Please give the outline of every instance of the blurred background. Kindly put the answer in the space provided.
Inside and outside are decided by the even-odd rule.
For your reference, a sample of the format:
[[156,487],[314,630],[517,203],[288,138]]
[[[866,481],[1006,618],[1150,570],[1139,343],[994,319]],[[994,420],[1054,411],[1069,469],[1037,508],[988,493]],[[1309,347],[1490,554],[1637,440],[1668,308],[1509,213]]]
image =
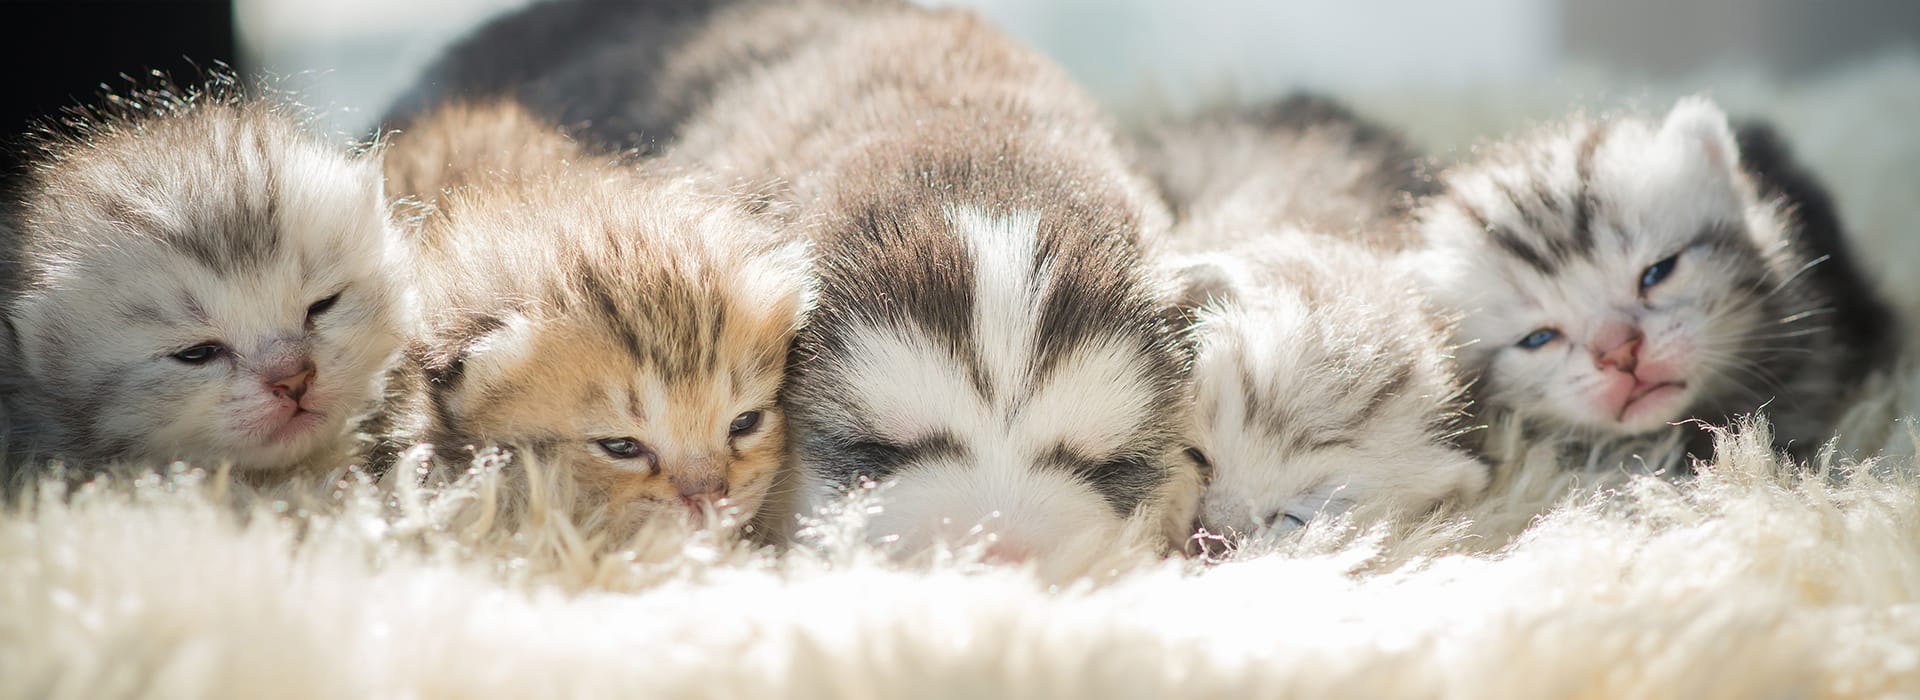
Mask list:
[[[1534,94],[1555,94],[1519,107],[1503,101],[1481,107],[1488,116],[1565,110],[1560,93],[1710,74],[1789,84],[1878,56],[1920,52],[1920,0],[1348,0],[1338,3],[1301,0],[921,0],[933,4],[974,6],[1010,32],[1052,55],[1122,115],[1187,111],[1199,103],[1231,97],[1258,98],[1297,88],[1317,88],[1344,96],[1382,117],[1420,123],[1423,108],[1410,95]],[[365,136],[380,113],[442,47],[479,23],[529,0],[128,0],[0,1],[0,22],[12,36],[0,45],[13,69],[0,124],[14,138],[30,123],[75,102],[92,102],[98,87],[126,85],[122,76],[158,69],[185,76],[216,61],[281,76],[322,114],[324,125],[354,137]],[[1413,122],[1412,136],[1448,143],[1442,128]]]
[[[1545,81],[1580,70],[1605,70],[1615,75],[1661,77],[1735,66],[1789,79],[1899,48],[1920,46],[1920,2],[1907,0],[1353,0],[1337,3],[1294,0],[929,0],[934,4],[974,5],[1011,32],[1056,57],[1098,95],[1117,105],[1157,99],[1174,107],[1218,93],[1264,94],[1297,86],[1370,93]],[[205,0],[200,2],[48,0],[0,3],[0,18],[15,36],[6,45],[15,85],[6,124],[13,133],[28,119],[90,96],[97,86],[152,67],[178,72],[218,60],[289,77],[336,129],[362,131],[442,46],[483,20],[528,0]]]

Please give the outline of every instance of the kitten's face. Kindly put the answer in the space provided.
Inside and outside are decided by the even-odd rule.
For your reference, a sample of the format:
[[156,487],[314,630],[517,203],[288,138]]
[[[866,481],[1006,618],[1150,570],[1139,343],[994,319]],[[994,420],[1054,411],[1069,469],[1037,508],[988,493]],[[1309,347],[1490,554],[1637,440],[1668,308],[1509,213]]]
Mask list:
[[795,416],[799,465],[820,488],[812,495],[821,504],[870,482],[884,485],[864,534],[902,557],[919,556],[935,545],[982,545],[989,558],[1034,563],[1045,576],[1066,576],[1115,551],[1134,524],[1151,524],[1155,535],[1177,539],[1190,520],[1191,503],[1177,496],[1193,482],[1191,466],[1179,457],[1181,362],[1156,320],[1160,304],[1122,262],[1125,251],[1092,236],[1055,233],[1039,213],[996,214],[980,207],[956,206],[938,214],[915,208],[906,234],[877,246],[880,235],[842,238],[840,254],[825,258],[820,309],[799,341],[789,402]]
[[1723,115],[1701,101],[1680,104],[1662,125],[1621,120],[1544,149],[1523,163],[1477,168],[1450,178],[1451,194],[1429,209],[1424,224],[1438,250],[1429,267],[1438,300],[1466,313],[1459,329],[1466,367],[1479,370],[1481,399],[1565,425],[1614,434],[1638,434],[1688,417],[1708,403],[1736,394],[1763,400],[1770,379],[1756,359],[1789,343],[1796,319],[1779,289],[1792,270],[1779,270],[1780,230],[1759,208],[1735,169],[1738,158]]
[[622,281],[628,271],[617,265],[582,268],[574,280],[591,291],[572,305],[535,307],[505,317],[466,348],[455,378],[439,370],[452,389],[439,399],[440,442],[452,445],[497,445],[534,457],[542,467],[568,474],[594,504],[606,504],[615,522],[631,526],[666,516],[702,525],[713,511],[745,521],[761,506],[785,453],[786,425],[777,400],[788,345],[804,307],[804,256],[795,248],[755,259],[738,269],[706,270],[675,282],[639,272]]
[[399,346],[408,311],[405,292],[392,273],[405,265],[387,226],[376,169],[351,161],[294,132],[293,127],[212,109],[185,124],[162,123],[47,171],[22,219],[35,243],[28,289],[16,300],[10,319],[20,339],[22,366],[38,388],[36,411],[58,426],[61,445],[45,445],[77,459],[187,460],[208,466],[229,460],[239,469],[278,469],[340,445],[355,418],[367,411]]
[[1234,536],[1290,532],[1321,516],[1332,517],[1351,511],[1363,517],[1425,511],[1450,498],[1477,494],[1486,484],[1486,468],[1443,440],[1440,427],[1455,409],[1437,341],[1422,318],[1395,320],[1395,311],[1328,299],[1324,308],[1303,304],[1301,298],[1215,301],[1200,308],[1196,333],[1199,340],[1194,368],[1197,440],[1187,456],[1199,463],[1208,481],[1199,509],[1199,525],[1210,533]]

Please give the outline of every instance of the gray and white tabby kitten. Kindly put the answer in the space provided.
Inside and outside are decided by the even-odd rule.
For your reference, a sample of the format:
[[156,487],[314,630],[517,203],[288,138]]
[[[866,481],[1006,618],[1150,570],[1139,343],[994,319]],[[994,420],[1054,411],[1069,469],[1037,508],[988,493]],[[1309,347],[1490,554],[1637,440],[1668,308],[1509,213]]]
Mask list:
[[0,359],[1,394],[15,466],[55,457],[78,469],[185,460],[201,467],[229,463],[240,471],[277,472],[303,465],[341,467],[355,446],[350,434],[381,393],[384,373],[396,357],[410,318],[402,249],[389,225],[377,161],[320,140],[285,103],[243,96],[230,78],[217,78],[203,89],[158,88],[110,97],[106,108],[84,112],[40,135],[41,152],[11,203],[0,247],[0,314],[4,314],[5,354]]
[[1725,115],[1704,97],[1680,100],[1665,117],[1574,118],[1521,135],[1444,174],[1445,192],[1426,201],[1417,212],[1423,278],[1434,300],[1463,316],[1456,335],[1478,399],[1491,412],[1510,412],[1531,425],[1599,439],[1646,434],[1692,418],[1722,425],[1737,415],[1763,410],[1773,421],[1777,444],[1804,454],[1825,440],[1848,386],[1889,354],[1890,316],[1853,268],[1828,197],[1764,127],[1748,127],[1738,140]]
[[1164,262],[1182,282],[1196,350],[1193,457],[1209,476],[1197,524],[1212,535],[1284,534],[1322,516],[1378,517],[1390,513],[1423,513],[1442,503],[1478,495],[1488,482],[1488,469],[1454,444],[1464,410],[1450,352],[1447,320],[1430,310],[1392,249],[1412,194],[1425,191],[1411,153],[1396,137],[1322,98],[1300,96],[1207,116],[1150,131],[1143,144],[1142,165],[1159,183],[1178,215]]

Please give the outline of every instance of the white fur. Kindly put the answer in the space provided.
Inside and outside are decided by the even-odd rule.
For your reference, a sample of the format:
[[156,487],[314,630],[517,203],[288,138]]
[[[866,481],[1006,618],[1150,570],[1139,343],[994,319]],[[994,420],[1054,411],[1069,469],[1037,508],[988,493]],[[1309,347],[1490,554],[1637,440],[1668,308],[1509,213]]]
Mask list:
[[[1073,571],[1125,531],[1128,518],[1115,513],[1102,496],[1078,479],[1043,465],[1046,452],[1063,443],[1095,456],[1104,456],[1145,421],[1156,394],[1133,364],[1141,359],[1115,341],[1093,343],[1075,349],[1042,385],[1026,391],[1035,365],[1037,311],[1045,298],[1046,276],[1032,278],[1038,217],[1028,212],[996,217],[966,205],[948,209],[948,218],[975,258],[973,343],[994,397],[985,402],[943,345],[914,329],[878,325],[853,334],[845,351],[844,392],[859,397],[872,429],[894,444],[909,444],[939,432],[951,435],[972,454],[970,460],[937,459],[915,462],[893,476],[878,495],[879,512],[868,525],[871,536],[909,554],[939,544],[989,543],[989,549],[1009,558],[1038,560],[1051,569]],[[839,495],[816,485],[814,506]]]
[[[378,168],[366,160],[351,160],[279,115],[257,108],[214,105],[169,124],[170,117],[100,136],[104,148],[231,149],[240,154],[233,163],[218,163],[219,155],[160,152],[133,166],[80,152],[49,166],[49,188],[35,191],[22,225],[42,242],[28,253],[37,272],[9,314],[23,345],[18,367],[32,388],[15,397],[36,412],[83,395],[111,392],[93,419],[91,438],[82,443],[75,425],[52,425],[28,439],[55,456],[153,461],[185,459],[209,465],[229,460],[239,469],[280,470],[314,458],[333,460],[356,419],[371,408],[410,322],[411,304],[405,284],[394,277],[407,260],[387,221]],[[259,206],[270,196],[281,243],[277,256],[223,276],[154,240],[142,221],[170,231],[191,231],[224,218],[234,196]],[[317,369],[302,406],[325,417],[319,426],[291,439],[268,438],[260,421],[277,409],[264,384],[299,356],[311,357]],[[206,341],[218,341],[232,352],[206,365],[191,366],[170,358],[174,352]],[[306,328],[308,305],[337,292],[341,300]],[[99,202],[118,199],[136,216],[120,221]],[[146,130],[194,131],[139,142]],[[92,452],[114,442],[127,446],[109,457]],[[258,154],[239,144],[256,139],[266,144]]]
[[[1487,468],[1453,445],[1446,426],[1458,411],[1446,338],[1390,256],[1315,234],[1276,232],[1266,241],[1223,252],[1179,257],[1170,263],[1176,268],[1202,269],[1227,279],[1229,296],[1206,303],[1198,311],[1194,373],[1198,448],[1212,466],[1212,478],[1201,500],[1198,523],[1212,535],[1282,534],[1317,518],[1411,516],[1477,496],[1487,483]],[[1389,386],[1400,372],[1407,378],[1397,390]]]
[[[99,492],[0,515],[0,698],[231,697],[934,697],[1699,698],[1912,696],[1919,687],[1920,485],[1913,481],[1915,443],[1906,418],[1920,408],[1920,383],[1911,361],[1849,408],[1842,441],[1889,459],[1864,472],[1790,476],[1771,456],[1763,435],[1744,437],[1688,485],[1621,475],[1617,459],[1585,471],[1555,456],[1552,443],[1521,443],[1482,504],[1446,526],[1374,537],[1316,539],[1196,571],[1179,562],[1098,574],[1094,585],[1052,587],[1009,569],[949,563],[902,569],[851,548],[772,559],[703,539],[654,538],[593,549],[550,530],[446,529],[432,506],[394,518],[360,500],[302,528],[273,508],[281,493],[244,496],[257,517],[245,521],[201,502],[202,489],[151,487],[132,499]],[[1915,138],[1908,124],[1920,91],[1920,61],[1910,59],[1792,87],[1721,81],[1746,104],[1778,107],[1864,233],[1866,260],[1890,269],[1911,263]],[[1526,116],[1564,110],[1567,90],[1599,92],[1577,81],[1426,97],[1399,91],[1370,100],[1432,140],[1495,133]],[[1659,96],[1699,84],[1652,86]]]
[[[1662,123],[1628,118],[1614,120],[1594,157],[1590,189],[1602,198],[1591,220],[1596,253],[1576,258],[1553,274],[1542,274],[1490,249],[1481,228],[1459,209],[1443,206],[1430,209],[1422,225],[1436,251],[1422,261],[1435,300],[1464,314],[1457,333],[1466,367],[1487,367],[1481,398],[1492,405],[1601,434],[1639,434],[1679,421],[1700,394],[1738,385],[1766,391],[1781,378],[1763,375],[1736,356],[1748,346],[1780,342],[1773,334],[1795,331],[1732,288],[1739,275],[1765,270],[1772,257],[1742,265],[1703,247],[1688,245],[1703,228],[1721,221],[1742,223],[1757,249],[1774,257],[1783,252],[1782,229],[1772,210],[1736,179],[1733,141],[1723,114],[1704,99],[1682,99]],[[1501,186],[1531,193],[1530,179],[1545,176],[1556,193],[1579,192],[1573,163],[1584,129],[1552,143],[1551,170],[1539,171],[1540,158],[1501,161],[1449,179],[1458,197],[1475,201],[1492,226],[1506,227],[1531,240],[1535,237],[1517,208],[1488,208],[1487,202],[1507,202]],[[1595,357],[1613,345],[1619,327],[1638,327],[1646,336],[1639,355],[1642,377],[1685,382],[1685,386],[1622,411],[1622,397],[1633,382],[1597,363]],[[1647,267],[1678,253],[1673,274],[1642,297],[1639,282]],[[1515,346],[1536,329],[1552,329],[1563,335],[1536,350]]]

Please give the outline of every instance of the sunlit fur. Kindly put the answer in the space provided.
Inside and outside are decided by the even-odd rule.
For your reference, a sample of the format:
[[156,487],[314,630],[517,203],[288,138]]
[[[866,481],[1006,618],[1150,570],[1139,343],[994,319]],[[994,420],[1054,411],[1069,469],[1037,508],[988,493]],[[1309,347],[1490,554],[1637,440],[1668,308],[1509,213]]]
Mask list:
[[[495,447],[572,475],[591,504],[603,505],[615,521],[634,524],[657,517],[704,518],[709,507],[749,517],[764,499],[786,449],[786,423],[776,400],[789,343],[807,303],[805,248],[781,241],[770,228],[691,179],[669,172],[646,172],[577,150],[564,161],[530,160],[520,154],[467,152],[454,158],[485,174],[460,176],[467,184],[447,191],[428,181],[409,180],[408,190],[442,191],[443,204],[427,216],[419,236],[422,298],[429,330],[410,354],[424,381],[412,432],[435,446],[444,463],[463,464],[474,448]],[[475,107],[453,106],[402,129],[389,155],[389,172],[426,172],[405,158],[451,158],[445,144],[471,132],[484,149],[504,144],[548,154],[570,149],[563,136],[509,104]],[[634,440],[655,458],[617,457],[597,443],[614,438]],[[762,414],[754,429],[730,436],[729,424],[751,410]],[[520,138],[496,140],[501,128],[521,131]],[[424,144],[423,155],[409,151],[411,142]],[[545,163],[516,171],[511,164]]]
[[[1477,380],[1476,397],[1489,407],[1510,410],[1540,424],[1603,436],[1645,433],[1691,417],[1716,422],[1766,406],[1782,442],[1818,443],[1841,389],[1834,377],[1846,354],[1834,344],[1828,325],[1829,300],[1808,282],[1808,268],[1826,261],[1797,238],[1797,220],[1781,198],[1762,198],[1746,172],[1724,114],[1703,98],[1681,100],[1664,118],[1573,119],[1524,134],[1445,174],[1446,193],[1429,201],[1417,215],[1428,247],[1421,266],[1435,300],[1464,314],[1458,329],[1463,365]],[[1678,256],[1668,278],[1642,289],[1647,269],[1670,256]],[[1534,350],[1517,344],[1538,329],[1551,329],[1558,335]],[[1619,348],[1638,350],[1630,371],[1615,360],[1636,355]]]
[[1451,443],[1461,425],[1462,405],[1452,366],[1446,328],[1387,256],[1320,235],[1278,231],[1267,240],[1173,260],[1183,276],[1205,280],[1207,288],[1195,314],[1195,446],[1212,471],[1200,508],[1199,524],[1212,534],[1246,535],[1270,527],[1281,533],[1320,517],[1350,513],[1362,520],[1396,513],[1418,515],[1440,504],[1477,495],[1487,483],[1487,468]]
[[[235,86],[217,83],[203,90],[158,89],[109,98],[109,106],[48,130],[8,219],[0,294],[11,344],[1,367],[14,449],[79,467],[184,459],[209,468],[223,462],[242,470],[275,471],[310,463],[324,469],[345,466],[356,420],[370,409],[409,324],[408,296],[400,278],[407,260],[388,223],[377,165],[310,134],[292,110],[272,101],[243,98]],[[276,397],[270,383],[297,375],[307,361],[312,370],[302,396]],[[215,342],[225,349],[203,365],[173,358],[180,350]],[[310,316],[309,307],[335,294],[338,301]]]
[[[819,304],[798,337],[787,392],[806,512],[870,481],[886,484],[866,533],[908,558],[943,544],[990,543],[991,554],[1062,574],[1117,546],[1126,531],[1152,531],[1159,547],[1190,523],[1194,470],[1180,455],[1185,358],[1165,317],[1165,296],[1139,263],[1136,242],[1144,229],[1164,225],[1165,215],[1126,166],[1104,116],[1058,67],[994,31],[970,13],[887,3],[800,2],[730,4],[677,43],[660,75],[699,77],[697,81],[614,82],[635,88],[629,118],[672,103],[707,105],[676,130],[668,152],[750,182],[771,182],[771,207],[810,232],[821,272]],[[627,12],[673,14],[652,6],[626,6]],[[605,68],[616,76],[634,69],[616,60]]]
[[1426,183],[1413,173],[1413,156],[1396,137],[1325,99],[1303,95],[1167,124],[1144,135],[1142,166],[1160,185],[1179,217],[1162,247],[1175,251],[1163,263],[1182,283],[1182,304],[1193,317],[1195,457],[1208,466],[1210,478],[1199,509],[1199,525],[1212,535],[1280,534],[1323,516],[1379,517],[1395,513],[1415,515],[1481,492],[1488,469],[1453,444],[1463,411],[1446,318],[1429,308],[1392,250],[1407,203]]

